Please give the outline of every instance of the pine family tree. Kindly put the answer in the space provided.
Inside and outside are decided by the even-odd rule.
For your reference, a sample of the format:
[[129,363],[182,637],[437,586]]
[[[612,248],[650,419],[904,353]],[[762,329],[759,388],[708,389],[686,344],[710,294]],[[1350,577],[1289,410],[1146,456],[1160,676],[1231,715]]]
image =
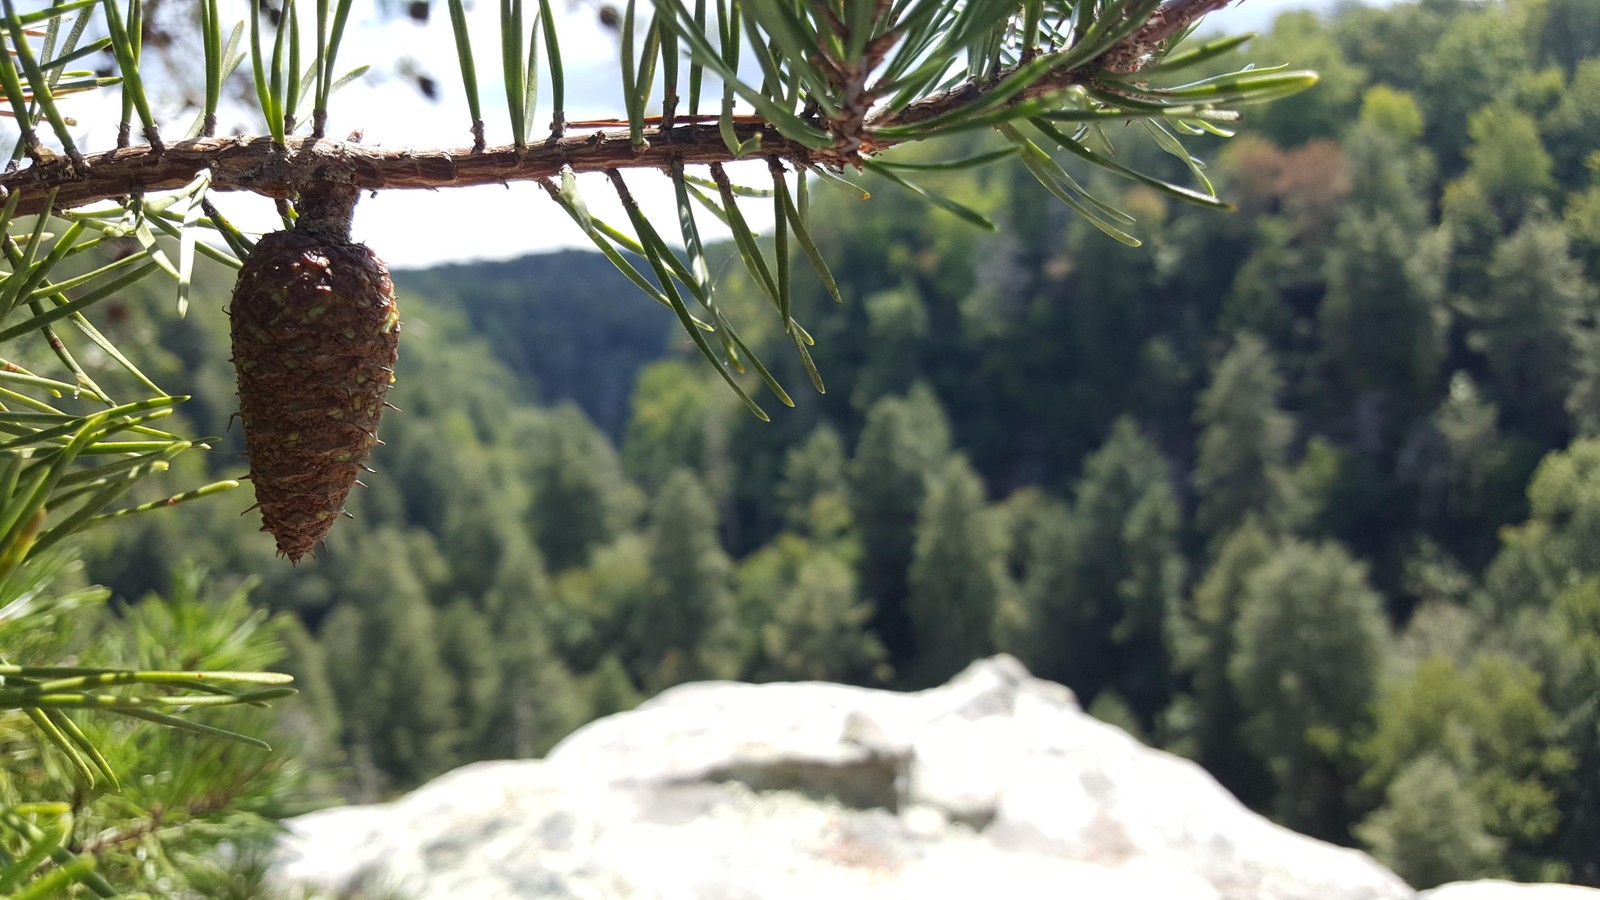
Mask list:
[[[375,459],[396,478],[353,505],[395,522],[334,530],[322,569],[267,574],[263,602],[304,613],[323,644],[351,763],[395,784],[417,780],[484,746],[537,749],[583,713],[559,701],[593,692],[595,709],[631,704],[632,690],[702,673],[736,672],[758,654],[723,624],[739,618],[720,535],[737,528],[745,470],[730,436],[824,381],[830,335],[867,352],[881,339],[919,367],[961,359],[903,399],[905,416],[882,436],[853,422],[839,432],[855,450],[827,538],[829,554],[799,571],[793,618],[778,618],[777,658],[863,618],[858,583],[896,663],[914,668],[904,620],[914,546],[884,530],[888,518],[913,519],[936,492],[891,451],[942,464],[957,432],[1022,402],[971,408],[1005,378],[966,337],[966,287],[983,273],[960,257],[997,215],[984,191],[940,181],[939,166],[961,173],[1006,163],[1080,218],[1066,245],[1082,257],[1109,243],[1161,238],[1168,200],[1221,206],[1206,173],[1181,146],[1233,129],[1237,109],[1308,86],[1305,73],[1249,70],[1229,57],[1238,42],[1198,40],[1185,33],[1215,0],[1131,0],[1125,3],[743,5],[744,29],[728,28],[735,6],[715,2],[705,17],[679,2],[623,9],[624,84],[612,124],[572,123],[560,94],[559,33],[546,5],[504,3],[503,53],[469,46],[467,28],[451,30],[469,108],[452,112],[473,146],[402,151],[339,141],[340,34],[351,4],[305,0],[246,18],[235,46],[216,2],[184,6],[193,19],[145,20],[138,0],[3,12],[12,55],[0,54],[0,86],[16,118],[18,167],[5,174],[7,357],[25,366],[26,415],[6,458],[2,563],[21,576],[43,571],[49,551],[84,545],[101,561],[114,554],[77,533],[87,523],[165,556],[187,543],[197,554],[254,565],[266,555],[222,515],[196,511],[170,534],[130,517],[238,487],[193,458],[185,428],[155,422],[172,409],[232,411],[232,386],[197,383],[193,408],[158,390],[152,371],[188,376],[151,349],[150,371],[115,350],[214,326],[169,324],[136,304],[128,329],[117,304],[162,276],[194,322],[218,272],[249,258],[254,243],[206,201],[214,190],[249,191],[278,206],[287,228],[337,191],[425,189],[522,179],[550,197],[545,214],[568,216],[710,364],[663,383],[657,402],[700,396],[680,432],[668,413],[626,464],[653,497],[650,534],[632,533],[637,497],[601,498],[558,457],[530,462],[509,449],[514,434],[540,433],[502,391],[506,371],[457,332],[407,335],[415,424],[383,423],[394,455]],[[856,242],[821,233],[811,213],[822,188],[861,168],[925,207],[884,234],[935,236],[946,251],[907,254],[900,285],[876,283],[865,332],[801,324],[822,312],[797,297],[842,295],[829,250]],[[1150,474],[1132,507],[1127,593],[1137,605],[1120,637],[1159,655],[1159,632],[1182,572],[1170,552],[1179,509]],[[1075,387],[1046,394],[1095,408],[1092,422],[1040,428],[1034,471],[1077,466],[1079,450],[1053,456],[1048,444],[1066,435],[1081,450],[1098,445],[1123,396],[1170,407],[1187,377],[1182,363],[1110,394]],[[1103,338],[1144,340],[1167,309],[1078,302],[1071,317],[1035,316],[1047,303],[1010,319],[1013,338],[1042,323],[1083,323],[1084,374],[1134,358]],[[160,55],[154,36],[176,37],[196,62],[194,124],[159,121],[141,70]],[[79,146],[56,101],[90,89],[121,96],[121,147]],[[1106,295],[1179,282],[1152,255],[1130,252],[1066,275]],[[632,201],[645,169],[665,174],[678,215],[653,223]],[[540,495],[590,514],[582,533],[530,528]],[[255,104],[257,135],[213,136],[220,104],[240,94]],[[916,380],[881,367],[852,382],[860,409]],[[1171,691],[1165,677],[1130,671],[1114,679],[1142,708]],[[485,127],[479,88],[505,87],[510,121]],[[649,663],[619,679],[613,647],[644,644]],[[619,197],[621,220],[596,219],[583,200],[597,190]],[[740,210],[767,203],[777,224],[758,241]],[[71,68],[103,48],[117,63],[106,79]],[[854,659],[862,678],[882,677],[871,641]],[[1008,452],[994,443],[972,456],[988,473]],[[56,749],[92,766],[88,746],[67,736]],[[709,248],[706,229],[725,220],[732,247]],[[484,715],[497,676],[509,708]],[[278,688],[247,685],[233,699],[270,699]],[[1054,285],[1061,260],[1042,259],[1040,285]],[[754,176],[725,167],[739,157],[760,164]],[[1133,179],[1140,194],[1108,189],[1109,178]],[[1164,454],[1183,428],[1154,431]],[[466,658],[487,640],[493,667]],[[746,286],[744,299],[713,290],[728,281]],[[968,507],[986,502],[968,478]],[[654,663],[683,659],[677,676]],[[441,4],[459,22],[464,3]],[[1008,549],[995,537],[995,569]],[[923,225],[924,210],[950,219]]]

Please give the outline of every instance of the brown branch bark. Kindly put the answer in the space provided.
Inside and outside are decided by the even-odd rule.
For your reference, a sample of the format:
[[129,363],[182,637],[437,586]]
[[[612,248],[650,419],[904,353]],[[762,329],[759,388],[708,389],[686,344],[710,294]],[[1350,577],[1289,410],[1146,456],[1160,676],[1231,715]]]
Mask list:
[[[166,144],[164,148],[126,147],[88,155],[80,161],[58,157],[0,176],[0,204],[18,194],[17,213],[27,215],[43,211],[54,189],[57,210],[183,186],[209,167],[214,190],[248,191],[272,198],[294,197],[301,187],[318,181],[350,184],[361,190],[432,189],[536,180],[558,175],[565,166],[580,173],[629,168],[669,169],[676,163],[692,165],[735,161],[715,124],[695,123],[645,129],[646,147],[635,149],[625,129],[559,137],[526,148],[386,149],[306,137],[278,147],[268,137],[208,138]],[[742,117],[732,126],[740,143],[760,136],[759,156],[842,168],[898,143],[874,136],[874,129],[922,122],[982,99],[990,85],[969,82],[923,98],[895,114],[866,114],[858,123],[860,135],[841,136],[835,147],[812,150],[783,136],[773,127]],[[1091,81],[1102,66],[1167,37],[1230,0],[1172,0],[1159,9],[1141,31],[1100,58],[1075,67],[1049,72],[1010,102],[1039,96]]]
[[1162,6],[1146,25],[1131,41],[1137,45],[1148,45],[1170,38],[1204,16],[1228,6],[1236,0],[1171,0]]
[[[83,173],[63,158],[0,176],[0,199],[19,192],[18,214],[42,212],[50,190],[56,189],[55,208],[66,209],[140,193],[182,188],[203,169],[211,169],[213,190],[249,191],[272,198],[293,197],[299,186],[318,181],[346,182],[364,190],[425,189],[500,184],[555,176],[565,165],[580,173],[617,168],[669,168],[675,158],[689,165],[732,160],[715,125],[679,126],[664,134],[660,129],[646,130],[649,146],[636,152],[625,130],[568,137],[519,151],[513,147],[438,149],[380,149],[347,142],[307,138],[292,140],[286,148],[275,145],[268,137],[214,138],[168,143],[163,153],[143,146],[86,155],[88,170]],[[735,126],[741,141],[760,135],[762,152],[800,160],[817,157],[768,126]]]

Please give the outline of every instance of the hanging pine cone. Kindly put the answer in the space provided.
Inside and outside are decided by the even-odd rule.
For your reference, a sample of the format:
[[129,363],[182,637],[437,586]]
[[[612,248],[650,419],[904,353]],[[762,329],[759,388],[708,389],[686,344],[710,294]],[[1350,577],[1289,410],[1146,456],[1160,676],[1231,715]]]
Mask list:
[[304,197],[295,229],[267,234],[258,243],[239,274],[231,309],[233,355],[251,478],[264,524],[262,530],[274,535],[279,553],[296,563],[326,537],[377,440],[377,430],[397,358],[399,323],[391,278],[382,261],[366,247],[348,240],[349,217],[354,207],[354,191],[340,191],[331,201]]

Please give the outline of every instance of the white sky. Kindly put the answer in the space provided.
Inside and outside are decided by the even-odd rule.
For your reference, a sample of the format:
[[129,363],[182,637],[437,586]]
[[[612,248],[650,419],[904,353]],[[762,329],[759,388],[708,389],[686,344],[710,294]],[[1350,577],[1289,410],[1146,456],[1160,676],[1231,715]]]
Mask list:
[[[1208,17],[1206,21],[1208,27],[1220,31],[1238,32],[1247,31],[1264,31],[1270,28],[1274,17],[1283,12],[1298,9],[1332,9],[1340,0],[1242,0],[1233,6]],[[1389,0],[1365,0],[1370,5],[1381,5]]]
[[[446,10],[440,1],[426,26],[400,15],[381,17],[366,4],[365,17],[353,22],[340,51],[339,69],[372,63],[375,75],[347,85],[330,100],[329,135],[339,137],[360,129],[363,144],[380,147],[466,147],[471,145],[470,120]],[[393,268],[423,267],[442,262],[506,258],[563,247],[593,248],[591,243],[537,185],[523,184],[432,191],[394,190],[361,199],[353,228],[353,237],[370,245]],[[599,26],[594,7],[576,7],[557,0],[568,119],[616,117],[621,111],[617,42]],[[478,65],[479,96],[489,145],[512,142],[499,56],[499,4],[478,0],[469,14],[471,41]],[[669,182],[651,171],[625,173],[628,183],[654,221],[675,222]],[[626,218],[603,176],[586,176],[579,187],[594,214],[620,227]],[[438,99],[430,102],[409,82],[392,77],[393,62],[406,56],[417,60],[438,86]],[[241,198],[225,209],[260,230],[277,227],[271,203],[255,198]],[[551,106],[546,83],[534,119],[535,136],[549,126]]]
[[[381,17],[369,2],[358,4],[339,57],[340,71],[365,63],[374,65],[368,77],[344,87],[330,102],[329,134],[336,137],[361,130],[363,143],[374,146],[470,146],[470,123],[444,2],[435,2],[432,20],[424,26],[398,13]],[[514,184],[508,187],[459,188],[436,191],[394,190],[361,200],[354,225],[354,237],[369,244],[393,268],[425,267],[440,262],[506,258],[564,247],[593,246],[535,184]],[[593,0],[555,0],[566,72],[567,112],[570,119],[617,117],[622,111],[617,40],[599,25]],[[490,145],[510,143],[510,129],[498,60],[499,4],[478,0],[468,14],[472,43],[478,61],[479,92]],[[1235,7],[1209,17],[1210,29],[1234,31],[1267,29],[1275,15],[1288,9],[1331,6],[1334,0],[1244,0]],[[109,125],[117,120],[115,89],[72,99],[72,114],[86,125],[85,146],[96,150],[110,145]],[[667,178],[642,170],[625,173],[631,188],[655,222],[674,222],[676,217]],[[279,225],[271,201],[249,195],[215,194],[219,206],[242,227],[255,232],[275,229]],[[605,179],[594,175],[579,182],[587,203],[596,215],[615,224],[626,221]],[[429,102],[409,82],[394,75],[394,63],[406,57],[416,60],[438,85],[438,100]],[[535,135],[548,125],[551,110],[547,84],[534,120]],[[770,226],[767,204],[756,202],[745,211],[755,228]],[[253,132],[262,128],[242,111],[237,125]],[[747,170],[753,184],[766,179],[762,166]],[[719,224],[706,215],[700,224],[710,237]],[[244,3],[236,1],[233,19],[224,11],[225,23],[244,16]],[[166,135],[183,131],[178,124],[163,128]]]

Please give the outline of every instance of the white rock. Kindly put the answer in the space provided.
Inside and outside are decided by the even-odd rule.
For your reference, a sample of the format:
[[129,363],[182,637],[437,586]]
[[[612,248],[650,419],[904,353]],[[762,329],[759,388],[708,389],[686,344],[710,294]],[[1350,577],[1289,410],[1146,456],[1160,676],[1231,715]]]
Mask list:
[[1452,883],[1418,893],[1418,900],[1600,900],[1600,890],[1561,884],[1523,884],[1493,880]]
[[[695,898],[699,900],[927,900],[994,897],[1009,900],[1413,900],[1413,891],[1367,856],[1289,832],[1244,809],[1198,766],[1144,746],[1082,712],[1067,689],[1032,678],[1014,659],[1000,657],[975,664],[944,687],[909,695],[826,684],[694,684],[672,689],[639,708],[589,724],[565,740],[543,761],[482,763],[451,772],[392,804],[330,810],[294,819],[280,847],[276,870],[283,879],[337,890],[392,885],[417,898]],[[1553,896],[1496,897],[1482,900],[1577,900]]]

